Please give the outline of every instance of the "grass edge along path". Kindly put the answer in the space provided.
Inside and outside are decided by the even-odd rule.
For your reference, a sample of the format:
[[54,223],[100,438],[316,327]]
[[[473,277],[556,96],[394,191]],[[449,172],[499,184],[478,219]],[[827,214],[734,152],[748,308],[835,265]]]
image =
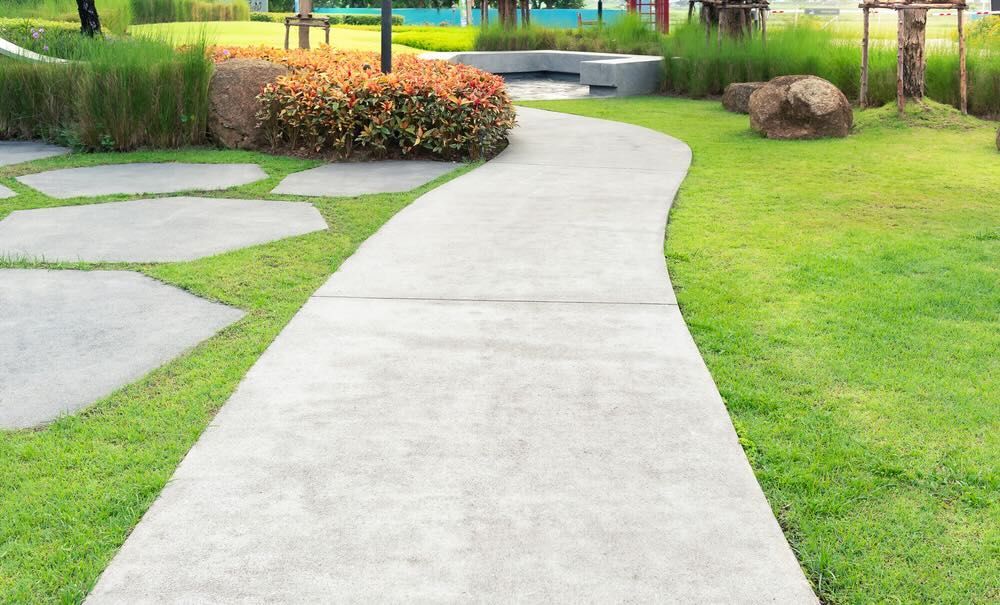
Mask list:
[[[81,602],[131,530],[162,489],[175,468],[251,366],[318,286],[367,238],[396,213],[426,191],[468,170],[460,169],[411,192],[343,198],[309,198],[328,222],[330,229],[188,262],[153,264],[119,263],[44,264],[0,258],[0,268],[115,269],[134,270],[202,297],[242,308],[247,316],[191,350],[91,406],[37,430],[0,431],[0,589],[0,603]],[[246,162],[260,163],[270,178],[222,192],[197,193],[207,197],[301,200],[305,198],[267,194],[287,174],[318,165],[315,161],[243,152],[190,149],[167,152],[140,152],[125,154],[75,154],[0,169],[0,182],[21,194],[0,202],[0,218],[17,209],[166,196],[116,196],[54,200],[20,185],[12,177],[29,172],[74,166],[142,161]]]
[[683,314],[721,392],[759,481],[812,583],[825,603],[996,603],[1000,598],[1000,345],[1000,161],[994,143],[996,124],[959,116],[939,105],[900,124],[892,107],[858,113],[856,132],[846,140],[770,141],[750,132],[747,117],[724,112],[718,102],[647,96],[643,98],[522,103],[529,106],[634,123],[675,136],[693,147],[693,163],[671,213],[664,253]]

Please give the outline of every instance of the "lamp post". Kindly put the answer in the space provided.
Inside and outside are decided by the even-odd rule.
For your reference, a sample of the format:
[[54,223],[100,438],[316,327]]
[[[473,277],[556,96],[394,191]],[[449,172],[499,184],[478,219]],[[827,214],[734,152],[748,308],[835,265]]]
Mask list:
[[386,74],[390,73],[392,68],[391,45],[392,19],[392,5],[391,0],[382,0],[381,9],[381,71]]

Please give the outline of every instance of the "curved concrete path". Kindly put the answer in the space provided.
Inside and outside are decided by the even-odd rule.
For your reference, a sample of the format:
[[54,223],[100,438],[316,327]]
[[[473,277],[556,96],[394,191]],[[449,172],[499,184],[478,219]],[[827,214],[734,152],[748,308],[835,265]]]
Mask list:
[[198,602],[550,602],[815,603],[814,597],[755,480],[714,384],[674,303],[661,252],[666,212],[691,158],[684,144],[655,132],[617,123],[523,109],[511,146],[498,159],[421,197],[366,243],[305,306],[257,362],[107,569],[90,597],[89,603]]

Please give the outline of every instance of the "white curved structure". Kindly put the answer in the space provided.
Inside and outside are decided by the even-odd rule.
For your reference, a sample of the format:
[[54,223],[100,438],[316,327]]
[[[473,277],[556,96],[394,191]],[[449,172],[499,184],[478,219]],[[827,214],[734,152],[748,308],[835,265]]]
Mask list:
[[647,94],[657,91],[663,75],[663,56],[635,55],[550,50],[533,51],[487,51],[465,52],[438,52],[421,54],[421,58],[443,60],[467,65],[498,74],[532,73],[536,72],[568,74],[579,74],[581,84],[590,86],[592,91],[620,96]]
[[16,45],[6,39],[0,38],[0,55],[6,56],[12,58],[37,62],[56,63],[69,63],[66,60],[39,54]]

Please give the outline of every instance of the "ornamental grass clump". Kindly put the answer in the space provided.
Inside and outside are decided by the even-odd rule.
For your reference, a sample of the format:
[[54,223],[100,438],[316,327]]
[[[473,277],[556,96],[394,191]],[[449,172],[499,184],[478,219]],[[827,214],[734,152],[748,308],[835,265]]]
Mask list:
[[310,51],[257,48],[215,49],[213,56],[216,62],[236,58],[258,58],[286,65],[293,72],[266,86],[259,98],[261,108],[258,117],[265,137],[274,148],[287,148],[300,153],[346,157],[432,156],[447,159],[474,159],[492,156],[502,149],[515,122],[515,113],[501,77],[471,67],[439,61],[429,61],[406,55],[395,57],[392,74],[379,72],[379,57],[376,53],[353,52],[335,52],[327,48]]
[[165,42],[140,39],[91,39],[77,34],[74,45],[63,48],[67,63],[37,63],[13,60],[0,60],[0,138],[41,138],[87,150],[128,150],[140,148],[169,148],[200,144],[206,140],[207,92],[213,66],[202,43],[177,50]]

